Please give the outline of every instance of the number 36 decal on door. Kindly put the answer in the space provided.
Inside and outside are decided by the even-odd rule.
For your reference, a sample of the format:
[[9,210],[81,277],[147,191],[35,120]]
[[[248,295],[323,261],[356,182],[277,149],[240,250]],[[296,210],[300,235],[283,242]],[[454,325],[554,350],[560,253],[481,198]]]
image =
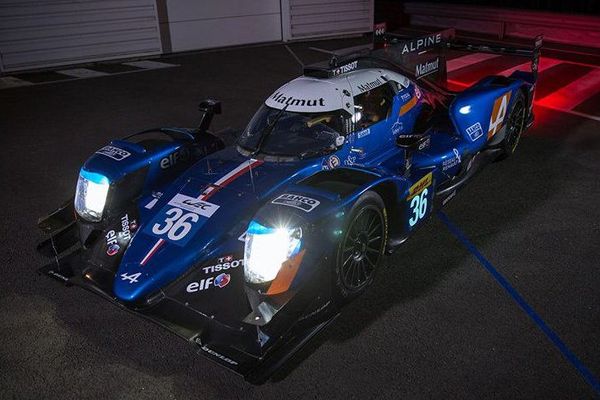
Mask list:
[[430,209],[433,192],[431,187],[432,183],[432,173],[430,172],[410,187],[407,199],[408,207],[407,206],[408,213],[407,217],[408,219],[409,229],[411,229],[425,217]]

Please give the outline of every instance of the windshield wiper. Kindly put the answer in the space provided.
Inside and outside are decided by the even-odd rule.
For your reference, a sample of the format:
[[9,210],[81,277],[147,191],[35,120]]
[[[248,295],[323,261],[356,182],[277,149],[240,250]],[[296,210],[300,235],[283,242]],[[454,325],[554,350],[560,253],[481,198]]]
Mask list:
[[251,156],[258,154],[267,137],[270,135],[278,121],[281,117],[289,105],[288,104],[278,112],[273,121],[264,128],[255,149],[252,153]]

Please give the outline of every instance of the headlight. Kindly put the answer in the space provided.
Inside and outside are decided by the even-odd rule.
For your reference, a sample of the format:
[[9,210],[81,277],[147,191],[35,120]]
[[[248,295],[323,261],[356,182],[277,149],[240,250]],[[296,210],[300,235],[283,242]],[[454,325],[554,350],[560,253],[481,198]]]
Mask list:
[[301,246],[302,230],[299,228],[292,229],[283,227],[275,228],[266,227],[252,220],[248,228],[245,240],[244,265],[245,277],[246,281],[253,283],[263,283],[272,281],[277,275],[283,263],[296,254],[297,254]]
[[85,219],[94,222],[100,221],[102,217],[110,184],[108,178],[101,174],[88,171],[81,169],[77,185],[74,203],[75,209],[80,216]]

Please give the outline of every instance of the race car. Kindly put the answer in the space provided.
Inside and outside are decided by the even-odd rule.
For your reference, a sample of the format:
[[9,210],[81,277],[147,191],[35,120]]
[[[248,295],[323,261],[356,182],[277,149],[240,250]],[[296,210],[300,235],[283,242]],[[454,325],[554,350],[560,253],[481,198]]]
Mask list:
[[[196,346],[201,354],[257,383],[263,383],[288,359],[337,316],[344,305],[366,291],[385,255],[393,252],[438,209],[443,207],[485,164],[513,155],[522,133],[533,123],[532,107],[541,37],[530,50],[458,42],[452,29],[409,39],[377,29],[374,48],[335,52],[328,62],[306,66],[303,75],[285,84],[268,97],[245,128],[228,146],[227,135],[209,132],[210,120],[222,110],[217,100],[201,102],[202,120],[197,129],[165,128],[146,131],[113,141],[95,152],[81,167],[74,197],[38,223],[49,236],[37,248],[53,260],[39,271],[60,281],[88,289],[124,309],[162,325]],[[532,71],[516,71],[509,77],[489,76],[463,92],[452,92],[443,87],[447,49],[507,53],[532,57]]]

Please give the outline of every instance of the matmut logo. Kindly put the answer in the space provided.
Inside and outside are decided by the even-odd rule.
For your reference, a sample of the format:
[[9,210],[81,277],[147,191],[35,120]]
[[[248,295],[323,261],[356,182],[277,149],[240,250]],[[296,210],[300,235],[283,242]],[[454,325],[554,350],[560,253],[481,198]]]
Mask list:
[[502,128],[507,112],[508,105],[511,97],[511,92],[509,91],[496,99],[493,106],[492,113],[490,119],[488,131],[488,140],[490,139]]
[[218,210],[219,206],[215,204],[205,201],[201,200],[197,198],[178,193],[170,200],[168,204],[200,215],[209,218]]

